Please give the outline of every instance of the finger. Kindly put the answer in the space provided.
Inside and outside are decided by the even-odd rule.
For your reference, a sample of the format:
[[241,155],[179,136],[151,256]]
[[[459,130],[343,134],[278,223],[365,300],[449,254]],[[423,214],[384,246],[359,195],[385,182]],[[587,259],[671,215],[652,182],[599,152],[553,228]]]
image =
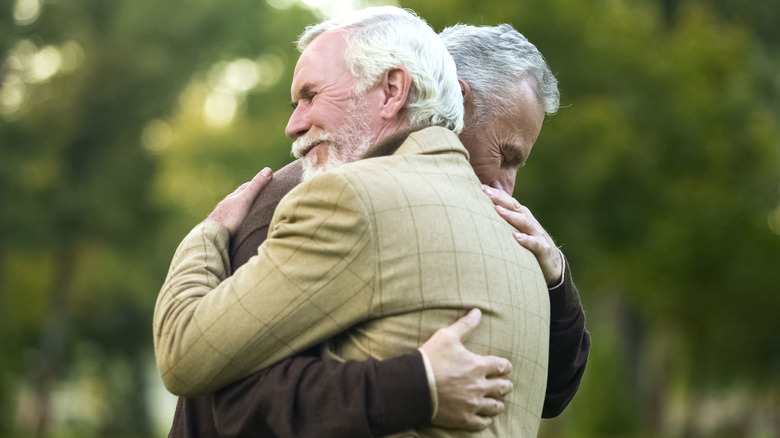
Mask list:
[[503,215],[517,215],[515,217],[522,219],[522,221],[530,227],[532,227],[542,233],[545,233],[544,229],[538,221],[527,207],[519,203],[514,199],[505,194],[502,196],[508,199],[505,202],[497,198],[494,202],[495,207],[498,212]]
[[546,231],[530,213],[522,212],[527,209],[523,206],[520,212],[516,212],[510,211],[500,206],[494,207],[501,217],[511,225],[518,231],[526,235],[530,238],[537,239],[542,245],[549,246],[553,245],[552,239]]
[[478,326],[481,319],[481,310],[474,308],[467,314],[454,323],[445,329],[457,334],[456,335],[461,341]]
[[550,268],[548,266],[550,262],[549,254],[545,249],[546,245],[538,239],[522,233],[513,233],[513,236],[518,243],[533,254],[542,269],[542,270],[545,275],[545,279],[547,280],[547,275],[546,271]]
[[234,198],[239,197],[243,198],[251,202],[255,199],[264,186],[272,179],[272,172],[270,168],[266,167],[254,176],[253,179],[243,184],[233,193],[229,196]]
[[548,240],[544,240],[520,233],[513,233],[513,236],[519,244],[530,251],[537,259],[548,285],[553,285],[559,283],[563,273],[562,252]]
[[543,252],[542,244],[539,240],[525,233],[516,232],[512,235],[518,243],[536,255],[537,258],[541,256]]
[[465,423],[462,428],[466,430],[476,432],[481,431],[485,429],[491,425],[493,421],[492,417],[488,416],[475,415],[471,415],[465,419]]
[[533,222],[529,220],[525,214],[509,210],[500,205],[496,205],[495,209],[500,216],[511,225],[519,231],[529,234],[539,233],[539,229],[534,226]]
[[240,193],[249,185],[251,181],[249,182],[245,182],[239,186],[229,195],[227,196],[232,196],[236,195]]
[[487,378],[505,376],[512,370],[512,364],[508,359],[496,356],[480,356],[483,367],[483,371]]
[[266,167],[257,174],[255,176],[250,182],[250,189],[258,191],[264,187],[272,178],[273,174],[270,168]]
[[482,185],[483,192],[488,195],[495,205],[500,205],[505,208],[511,210],[518,211],[522,207],[521,204],[510,195],[504,191],[496,189],[486,185]]
[[530,235],[525,233],[515,232],[513,236],[517,242],[535,254],[539,257],[545,257],[545,263],[556,265],[560,258],[559,251],[550,238],[546,238],[543,236]]
[[485,398],[478,411],[477,412],[478,415],[484,417],[490,417],[498,415],[505,411],[505,405],[502,401],[492,398]]
[[486,380],[484,386],[485,396],[499,400],[511,393],[513,391],[514,387],[511,381],[506,378],[500,377],[498,378],[491,378]]

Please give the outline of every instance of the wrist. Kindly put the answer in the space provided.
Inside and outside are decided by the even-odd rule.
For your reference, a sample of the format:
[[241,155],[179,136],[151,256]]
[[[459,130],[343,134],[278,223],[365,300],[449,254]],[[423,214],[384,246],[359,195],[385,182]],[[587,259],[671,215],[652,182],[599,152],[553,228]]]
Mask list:
[[438,412],[438,395],[436,385],[435,377],[432,366],[429,359],[426,354],[422,348],[418,348],[421,354],[425,368],[430,394],[432,410],[431,419],[435,418]]
[[547,282],[548,291],[554,289],[558,287],[562,284],[564,280],[565,270],[565,264],[563,255],[560,249],[556,248],[558,256],[559,263],[557,264],[558,268],[558,275]]

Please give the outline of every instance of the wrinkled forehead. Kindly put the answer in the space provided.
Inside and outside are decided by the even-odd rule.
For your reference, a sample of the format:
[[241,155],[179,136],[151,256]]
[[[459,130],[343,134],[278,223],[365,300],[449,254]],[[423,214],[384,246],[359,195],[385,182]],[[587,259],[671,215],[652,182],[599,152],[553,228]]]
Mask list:
[[531,146],[536,140],[541,130],[545,115],[544,106],[538,96],[535,81],[531,78],[524,78],[510,91],[515,99],[513,107],[514,117],[514,125],[519,134],[524,136],[529,144],[529,151]]
[[318,36],[308,45],[299,58],[294,70],[291,91],[294,96],[297,90],[315,85],[320,85],[325,82],[338,82],[353,79],[347,68],[344,56],[344,51],[347,45],[342,31],[328,31]]
[[301,54],[296,65],[295,72],[298,71],[301,65],[321,65],[329,62],[334,63],[344,63],[344,53],[347,46],[346,33],[342,30],[335,30],[325,32],[316,37],[304,50]]

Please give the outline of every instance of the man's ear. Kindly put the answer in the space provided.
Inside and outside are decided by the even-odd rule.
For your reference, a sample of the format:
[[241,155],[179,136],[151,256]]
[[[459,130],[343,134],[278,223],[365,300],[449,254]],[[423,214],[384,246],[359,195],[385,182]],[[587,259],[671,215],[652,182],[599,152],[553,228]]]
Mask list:
[[474,110],[473,97],[473,93],[469,85],[465,80],[459,79],[459,83],[461,91],[463,97],[464,115],[464,123],[467,124],[471,123]]
[[411,73],[404,67],[394,67],[387,70],[383,75],[381,84],[383,93],[383,99],[381,103],[380,112],[381,117],[385,119],[392,119],[398,116],[402,111],[407,100],[412,82]]
[[469,84],[462,79],[458,79],[458,80],[463,98],[464,105],[471,105],[473,98],[472,91]]

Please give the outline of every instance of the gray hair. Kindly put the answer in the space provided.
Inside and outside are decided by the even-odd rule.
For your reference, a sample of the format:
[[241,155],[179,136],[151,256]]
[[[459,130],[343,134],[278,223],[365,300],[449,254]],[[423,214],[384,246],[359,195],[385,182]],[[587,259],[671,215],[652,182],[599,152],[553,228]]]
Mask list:
[[455,63],[439,37],[426,22],[411,11],[389,6],[368,8],[307,27],[297,42],[298,50],[302,52],[318,36],[325,32],[340,29],[347,31],[347,47],[344,54],[346,63],[356,80],[356,92],[365,91],[375,84],[378,78],[390,68],[402,66],[408,70],[413,79],[406,105],[411,126],[442,126],[459,133],[463,127],[463,103]]
[[440,36],[455,61],[459,78],[467,82],[474,92],[474,123],[479,124],[485,122],[486,115],[500,107],[507,90],[512,90],[520,79],[528,77],[533,79],[536,98],[543,105],[545,113],[554,114],[559,109],[560,97],[556,79],[539,50],[508,23],[495,26],[475,26],[458,24],[441,31]]

